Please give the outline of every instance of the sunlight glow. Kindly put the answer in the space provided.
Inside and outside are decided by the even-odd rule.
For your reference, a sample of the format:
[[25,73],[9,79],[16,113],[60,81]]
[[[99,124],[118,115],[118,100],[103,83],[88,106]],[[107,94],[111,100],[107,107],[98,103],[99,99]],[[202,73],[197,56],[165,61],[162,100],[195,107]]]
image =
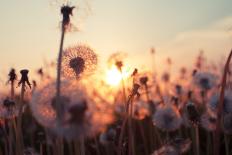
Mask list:
[[106,76],[106,83],[112,86],[118,86],[120,83],[122,79],[123,77],[123,79],[127,79],[129,77],[129,73],[124,70],[123,70],[121,75],[120,71],[114,66],[113,67],[108,70],[107,69]]

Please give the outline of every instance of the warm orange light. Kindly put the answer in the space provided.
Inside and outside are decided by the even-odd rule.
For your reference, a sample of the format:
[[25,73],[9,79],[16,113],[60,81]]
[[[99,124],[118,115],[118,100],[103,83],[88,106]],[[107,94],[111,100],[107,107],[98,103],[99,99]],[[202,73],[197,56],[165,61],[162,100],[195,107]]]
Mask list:
[[113,67],[108,70],[107,69],[106,76],[106,83],[112,86],[116,86],[120,84],[121,80],[124,79],[124,81],[127,77],[128,79],[129,73],[124,70],[122,70],[122,74],[116,67],[117,66],[113,66]]

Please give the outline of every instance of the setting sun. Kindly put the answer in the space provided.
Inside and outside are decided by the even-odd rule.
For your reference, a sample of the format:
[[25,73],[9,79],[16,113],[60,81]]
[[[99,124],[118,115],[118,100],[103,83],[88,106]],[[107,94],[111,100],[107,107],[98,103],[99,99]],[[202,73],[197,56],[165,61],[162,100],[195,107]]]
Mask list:
[[119,85],[123,77],[123,79],[124,79],[128,78],[129,74],[129,72],[127,72],[127,71],[123,69],[122,74],[120,72],[114,65],[113,67],[106,71],[106,83],[112,86],[116,86]]

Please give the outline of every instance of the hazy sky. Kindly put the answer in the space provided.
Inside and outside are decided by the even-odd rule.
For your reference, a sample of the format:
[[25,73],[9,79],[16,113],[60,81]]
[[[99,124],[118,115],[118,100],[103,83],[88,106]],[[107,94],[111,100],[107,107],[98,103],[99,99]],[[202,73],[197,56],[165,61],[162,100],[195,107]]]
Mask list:
[[[67,34],[65,40],[65,47],[78,43],[88,43],[98,54],[101,60],[115,51],[122,51],[127,52],[132,56],[144,56],[143,62],[147,58],[146,55],[149,55],[149,49],[152,45],[157,48],[158,56],[163,57],[169,55],[177,60],[188,55],[192,56],[198,54],[197,50],[202,48],[206,50],[206,54],[213,58],[218,57],[227,52],[231,44],[230,29],[232,26],[232,12],[231,8],[232,4],[232,0],[148,0],[92,0],[88,2],[73,0],[73,4],[80,4],[78,8],[74,10],[73,23],[81,29],[81,31]],[[59,24],[61,20],[59,5],[63,1],[47,0],[1,0],[0,5],[1,14],[0,15],[1,22],[0,27],[0,49],[1,53],[0,62],[0,70],[5,73],[10,67],[14,67],[18,69],[25,68],[36,68],[42,65],[43,59],[51,60],[56,59],[59,45],[60,35]],[[90,6],[91,11],[87,11]]]

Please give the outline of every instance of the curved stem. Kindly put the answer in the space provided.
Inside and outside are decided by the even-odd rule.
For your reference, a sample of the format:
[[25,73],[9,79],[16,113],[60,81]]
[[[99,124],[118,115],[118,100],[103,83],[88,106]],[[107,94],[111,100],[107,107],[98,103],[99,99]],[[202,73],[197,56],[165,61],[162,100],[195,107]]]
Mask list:
[[226,88],[227,74],[229,69],[229,65],[231,60],[232,54],[232,50],[231,50],[228,58],[224,68],[224,72],[221,85],[221,89],[219,103],[217,107],[217,116],[216,127],[214,139],[214,155],[220,155],[220,133],[221,131],[220,124],[223,108],[224,100],[225,86]]

